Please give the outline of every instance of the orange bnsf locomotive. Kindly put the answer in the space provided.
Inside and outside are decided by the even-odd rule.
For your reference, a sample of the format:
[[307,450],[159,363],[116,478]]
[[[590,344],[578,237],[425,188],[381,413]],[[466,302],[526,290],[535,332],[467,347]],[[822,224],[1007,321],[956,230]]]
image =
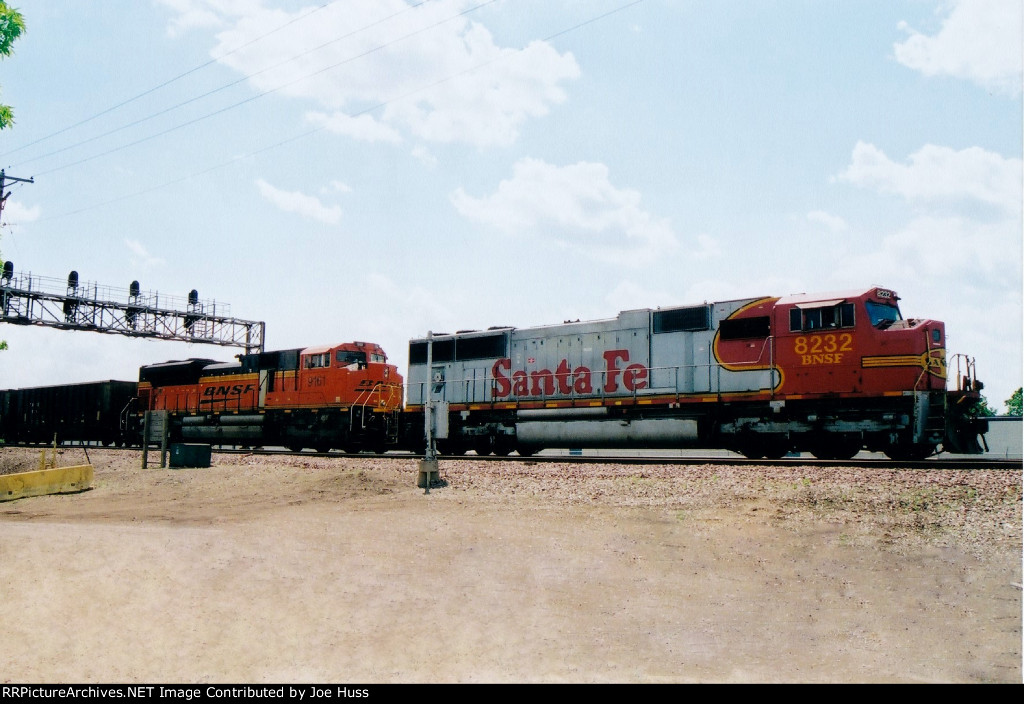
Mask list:
[[221,363],[199,358],[141,367],[138,388],[139,411],[167,411],[170,422],[170,439],[218,444],[286,446],[297,452],[307,446],[324,453],[331,449],[384,451],[398,442],[403,379],[377,344],[355,342],[342,345],[239,355],[238,362]]
[[756,298],[669,308],[624,311],[614,319],[523,329],[501,328],[416,339],[410,342],[406,418],[415,437],[429,404],[439,451],[530,455],[543,448],[623,447],[640,448],[726,448],[753,458],[774,457],[806,450],[819,458],[848,459],[864,448],[901,459],[923,458],[935,452],[978,453],[987,425],[973,415],[981,387],[970,366],[948,392],[944,324],[935,320],[903,319],[893,290],[872,288],[839,293]]

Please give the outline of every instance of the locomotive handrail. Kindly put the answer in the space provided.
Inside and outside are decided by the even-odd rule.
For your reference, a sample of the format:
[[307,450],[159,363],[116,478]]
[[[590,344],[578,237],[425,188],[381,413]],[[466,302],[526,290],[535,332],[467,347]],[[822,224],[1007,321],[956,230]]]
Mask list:
[[[953,359],[956,364],[957,374],[957,391],[977,391],[976,366],[975,359],[963,353],[958,353],[953,355]],[[963,369],[960,368],[963,363]]]
[[[357,407],[365,408],[370,406],[373,395],[377,393],[377,401],[374,407],[381,408],[387,408],[391,403],[397,406],[396,397],[396,390],[401,388],[401,386],[380,381],[377,381],[372,388],[362,390],[357,397],[353,405]],[[383,399],[382,390],[387,388],[388,392],[386,400]],[[401,396],[399,391],[397,395],[399,400]]]
[[138,397],[132,397],[119,412],[119,428],[123,436],[128,432],[130,424],[129,419],[131,416],[131,407],[139,400]]

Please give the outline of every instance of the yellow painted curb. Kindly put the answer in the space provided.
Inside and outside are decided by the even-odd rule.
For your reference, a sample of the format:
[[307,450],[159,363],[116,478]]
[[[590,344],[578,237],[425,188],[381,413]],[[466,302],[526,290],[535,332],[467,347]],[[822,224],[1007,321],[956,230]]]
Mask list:
[[52,494],[80,492],[90,488],[93,480],[93,466],[90,464],[30,471],[12,474],[0,475],[0,501],[12,500],[26,497]]

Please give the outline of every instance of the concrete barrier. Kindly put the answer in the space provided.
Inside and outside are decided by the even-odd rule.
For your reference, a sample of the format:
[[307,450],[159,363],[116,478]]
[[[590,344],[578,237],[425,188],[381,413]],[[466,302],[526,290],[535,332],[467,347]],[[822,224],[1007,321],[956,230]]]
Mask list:
[[93,465],[83,465],[37,470],[12,474],[0,475],[0,501],[5,501],[28,497],[60,493],[70,493],[79,492],[91,488],[94,474]]

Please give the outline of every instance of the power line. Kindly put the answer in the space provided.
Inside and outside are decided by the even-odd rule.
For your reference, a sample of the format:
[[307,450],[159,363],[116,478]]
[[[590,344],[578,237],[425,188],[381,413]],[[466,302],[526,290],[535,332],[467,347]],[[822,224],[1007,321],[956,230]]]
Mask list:
[[[330,45],[351,37],[355,35],[385,22],[409,10],[414,9],[428,2],[430,0],[423,0],[423,2],[408,6],[404,9],[358,29],[313,48],[292,56],[284,60],[255,72],[225,84],[219,87],[146,116],[106,132],[38,156],[32,158],[17,164],[18,167],[23,167],[27,164],[65,152],[101,139],[138,125],[175,110],[191,103],[198,101],[251,79],[262,74],[275,69],[320,50]],[[90,160],[134,145],[174,130],[194,123],[197,120],[194,120],[142,139],[110,150],[89,158],[43,172],[39,175],[51,173],[55,171],[82,163]],[[328,67],[315,73],[304,76],[291,83],[261,93],[235,104],[196,119],[201,120],[237,106],[243,105],[266,94],[272,93],[287,87],[326,70],[337,67],[342,64],[338,63]],[[226,56],[240,49],[245,47],[266,36],[281,29],[298,20],[294,20],[277,29],[249,42],[222,56]],[[173,79],[136,97],[140,97],[154,91],[176,79]],[[394,43],[405,39],[412,35],[407,36],[386,44],[378,48],[383,48],[389,46]],[[104,114],[122,105],[125,105],[132,100],[128,100],[100,114]],[[373,51],[371,51],[346,60],[346,62],[365,56]],[[471,12],[484,5],[480,5],[465,12]],[[83,124],[89,120],[86,120],[76,124]],[[435,28],[436,24],[425,29]],[[206,66],[213,62],[208,62],[202,66]],[[485,5],[497,0],[490,0]],[[182,76],[192,72],[191,71],[180,75]],[[302,17],[305,17],[313,13],[308,13]],[[42,141],[43,140],[38,140],[32,144]],[[323,5],[320,9],[328,6]]]
[[[339,0],[330,1],[290,20],[283,24],[231,50],[209,60],[134,96],[57,131],[16,148],[0,156],[3,158],[86,124],[174,83],[183,78],[210,66],[231,55],[269,36],[338,2]],[[43,156],[49,156],[64,150],[59,150]],[[138,123],[133,123],[124,127],[131,126]],[[44,157],[36,157],[34,160]]]
[[[38,219],[36,223],[68,217],[157,191],[162,189],[227,167],[239,162],[273,150],[323,131],[327,127],[321,126],[310,129],[274,143],[221,162],[201,170],[134,192],[98,203],[94,203],[78,209]],[[507,56],[502,56],[449,75],[443,78],[351,114],[351,117],[359,117],[415,95],[447,82],[502,61],[509,60]],[[633,0],[610,10],[543,37],[540,41],[547,41],[579,29],[642,3],[645,0]],[[189,125],[256,99],[265,94],[260,94],[240,103],[230,106],[211,114],[139,141],[145,141],[182,127]],[[87,160],[97,158],[109,152],[88,158]],[[292,83],[273,89],[278,90]],[[297,80],[303,80],[311,76],[307,76]]]
[[430,30],[494,3],[499,0],[487,0],[478,5],[450,16],[433,24],[409,33],[403,36],[370,49],[271,89],[256,94],[245,99],[198,117],[173,126],[161,131],[136,140],[78,160],[37,173],[38,176],[46,175],[79,165],[137,145],[208,119],[252,102],[318,75],[365,57]]

